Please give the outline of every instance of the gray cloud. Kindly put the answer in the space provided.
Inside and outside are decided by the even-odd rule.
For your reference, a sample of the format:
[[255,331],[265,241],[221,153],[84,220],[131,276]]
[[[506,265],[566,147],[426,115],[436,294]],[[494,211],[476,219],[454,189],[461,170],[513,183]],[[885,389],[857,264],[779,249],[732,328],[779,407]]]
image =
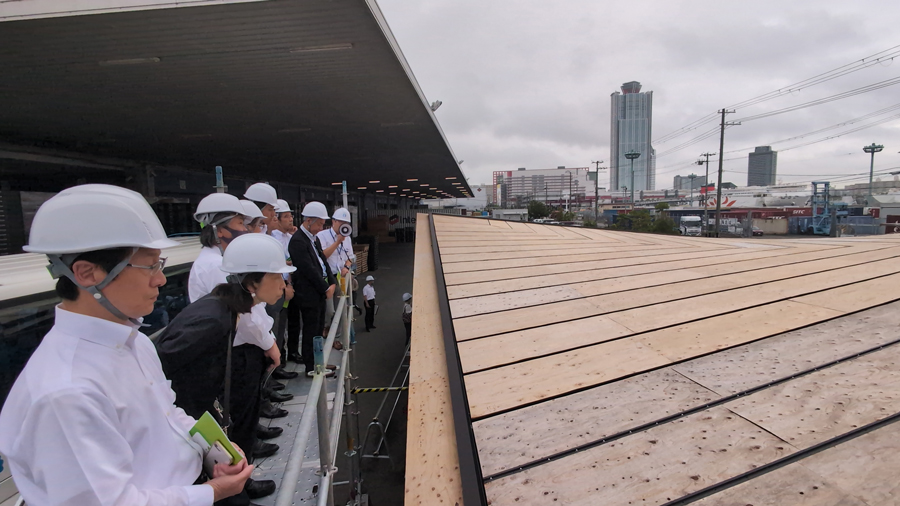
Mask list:
[[[436,113],[456,154],[467,162],[462,167],[472,183],[490,182],[491,171],[525,167],[586,166],[591,160],[608,158],[610,96],[624,81],[637,80],[654,93],[654,132],[658,138],[720,108],[768,92],[899,44],[894,24],[900,15],[900,5],[868,0],[849,2],[825,0],[735,2],[706,0],[639,0],[625,4],[614,2],[514,0],[423,0],[416,2],[381,0],[379,4],[429,100],[441,99],[445,105]],[[874,141],[887,145],[875,164],[883,168],[900,165],[900,124],[899,120],[836,139],[779,154],[779,171],[786,182],[810,180],[805,174],[843,174],[867,170],[869,160],[860,147]],[[900,85],[805,110],[747,123],[726,132],[726,151],[767,143],[817,130],[900,102]],[[900,61],[885,66],[879,65],[804,91],[738,111],[730,120],[819,98],[900,75]],[[701,168],[689,165],[701,151],[718,151],[718,136],[658,159],[658,187],[669,186],[674,175]],[[746,156],[724,163],[733,180],[741,185]],[[699,134],[713,124],[656,147],[660,153]],[[837,130],[774,146],[775,150],[833,134]]]

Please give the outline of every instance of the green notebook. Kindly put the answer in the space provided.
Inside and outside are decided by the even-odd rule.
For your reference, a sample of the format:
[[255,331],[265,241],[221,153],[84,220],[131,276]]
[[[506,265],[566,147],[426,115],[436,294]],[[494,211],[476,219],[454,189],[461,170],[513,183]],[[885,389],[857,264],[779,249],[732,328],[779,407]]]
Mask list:
[[243,458],[225,434],[214,418],[209,412],[205,412],[188,433],[192,436],[199,433],[208,444],[212,446],[217,442],[225,449],[232,458],[232,465],[239,463]]

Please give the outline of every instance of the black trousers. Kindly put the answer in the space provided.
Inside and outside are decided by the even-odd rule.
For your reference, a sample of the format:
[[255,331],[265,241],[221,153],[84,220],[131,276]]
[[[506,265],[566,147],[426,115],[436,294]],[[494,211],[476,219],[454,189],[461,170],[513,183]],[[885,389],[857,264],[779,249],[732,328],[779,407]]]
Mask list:
[[365,301],[366,306],[365,323],[366,329],[367,331],[374,326],[375,309],[376,299],[373,299]]
[[407,322],[406,321],[402,322],[404,323],[406,334],[406,344],[410,344],[411,334],[411,322]]
[[313,343],[314,337],[321,336],[324,328],[325,310],[325,299],[322,300],[317,307],[301,307],[300,311],[302,319],[302,332],[301,353],[306,370],[308,372],[313,370],[315,364],[314,360]]
[[228,435],[230,440],[238,444],[249,456],[256,441],[256,428],[259,421],[259,415],[261,399],[260,390],[260,384],[264,375],[267,361],[263,351],[257,346],[250,344],[246,344],[233,348],[232,353],[231,412],[232,423]]
[[283,348],[282,355],[286,358],[288,354],[300,354],[301,312],[300,305],[296,296],[288,303],[287,314],[287,333],[286,354]]

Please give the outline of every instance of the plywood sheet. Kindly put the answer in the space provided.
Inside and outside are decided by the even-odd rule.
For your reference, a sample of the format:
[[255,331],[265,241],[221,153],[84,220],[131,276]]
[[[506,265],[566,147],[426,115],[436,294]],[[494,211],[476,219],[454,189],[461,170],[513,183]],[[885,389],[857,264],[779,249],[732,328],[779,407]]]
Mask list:
[[841,316],[843,313],[834,310],[805,305],[793,302],[780,302],[729,314],[705,319],[647,333],[633,338],[672,361],[680,361],[743,344]]
[[788,377],[799,372],[871,349],[899,339],[900,335],[897,330],[900,325],[900,303],[894,303],[866,311],[841,317],[831,321],[781,334],[771,338],[730,349],[672,366],[676,371],[709,389],[723,395],[731,395],[777,379]]
[[428,220],[418,220],[415,256],[414,290],[417,310],[413,325],[410,365],[410,384],[408,408],[405,503],[441,506],[451,506],[463,504],[458,455],[448,380],[447,360],[444,350],[443,336]]
[[742,399],[727,403],[726,407],[799,448],[806,448],[879,420],[900,411],[900,346],[892,346],[877,352],[830,367],[756,393]]
[[862,500],[868,505],[890,505],[900,503],[900,482],[896,479],[900,472],[900,423],[894,423],[805,459],[800,464],[816,473]]
[[504,367],[466,375],[465,380],[471,415],[475,419],[499,411],[543,400],[547,398],[616,379],[635,372],[658,367],[670,363],[666,358],[639,342],[620,340],[601,344],[573,352],[569,352]]
[[764,475],[693,503],[698,506],[743,506],[747,505],[760,506],[871,506],[871,504],[889,504],[887,503],[875,503],[867,504],[849,493],[831,481],[797,463]]
[[807,304],[850,312],[859,310],[900,299],[900,292],[898,288],[900,284],[900,275],[895,274],[857,283],[825,292],[798,297],[793,300]]
[[463,372],[467,373],[503,364],[507,364],[541,355],[545,355],[598,343],[632,334],[632,331],[602,316],[598,316],[554,325],[543,326],[526,330],[486,338],[463,341],[458,345]]
[[724,409],[714,408],[623,439],[487,483],[485,487],[491,506],[552,504],[581,505],[611,504],[620,505],[637,504],[658,505],[711,485],[792,453],[794,448]]
[[473,426],[483,471],[486,476],[555,454],[602,438],[718,398],[715,394],[678,374],[670,370],[658,370],[643,375],[475,422]]
[[[612,268],[595,268],[574,272],[540,276],[535,276],[506,280],[502,283],[487,282],[448,286],[448,294],[450,299],[496,294],[574,283],[646,275],[692,268],[694,272],[710,263],[709,259],[693,257],[685,260],[657,262]],[[814,250],[793,248],[789,249],[762,251],[750,251],[733,254],[716,262],[728,266],[735,266],[763,259],[770,259],[777,262],[798,262],[833,256],[835,253],[829,250]]]

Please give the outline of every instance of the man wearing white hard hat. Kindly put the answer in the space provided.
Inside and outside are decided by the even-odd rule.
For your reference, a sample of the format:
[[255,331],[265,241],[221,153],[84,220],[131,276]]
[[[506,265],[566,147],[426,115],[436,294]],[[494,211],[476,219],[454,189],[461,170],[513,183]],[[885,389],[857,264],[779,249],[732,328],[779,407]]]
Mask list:
[[[356,259],[353,250],[350,234],[342,235],[342,228],[346,233],[351,224],[351,214],[346,208],[338,208],[332,215],[332,226],[319,232],[316,236],[320,242],[325,256],[333,274],[342,278],[346,277]],[[325,326],[328,327],[333,317],[336,304],[336,298],[332,297],[326,304]]]
[[277,193],[275,189],[267,183],[259,182],[248,187],[244,194],[244,198],[254,202],[265,216],[265,219],[261,228],[263,233],[266,233],[274,227],[275,215],[275,208],[278,204]]
[[[284,308],[289,307],[294,295],[294,290],[290,275],[285,274],[284,278],[286,282],[285,295],[283,299],[275,304],[266,306],[266,310],[275,321],[275,331],[276,341],[282,353],[282,359],[285,364],[288,358],[285,345],[285,330],[288,311]],[[278,199],[278,204],[275,208],[276,216],[274,227],[270,235],[282,244],[284,255],[290,265],[291,264],[288,249],[288,245],[293,233],[298,230],[293,223],[293,216],[290,205],[284,199]],[[280,367],[271,374],[274,379],[291,379],[297,373],[289,372]],[[277,397],[282,394],[271,394],[270,397]]]
[[365,308],[365,323],[366,331],[376,328],[374,324],[374,319],[377,309],[375,298],[376,294],[374,287],[375,278],[370,275],[366,277],[366,285],[363,289],[363,296]]
[[244,206],[238,198],[226,193],[214,193],[202,198],[193,217],[201,224],[200,242],[203,247],[192,265],[189,277],[188,290],[189,300],[193,302],[210,293],[215,286],[225,282],[225,274],[220,270],[222,254],[233,239],[248,232],[245,224],[246,212]]
[[175,396],[163,372],[152,342],[136,329],[140,318],[150,313],[165,278],[160,250],[179,244],[168,239],[153,210],[139,193],[108,185],[82,185],[61,192],[43,204],[33,220],[27,252],[47,254],[62,302],[56,309],[54,325],[33,354],[9,394],[0,414],[0,451],[7,457],[15,483],[26,503],[33,505],[160,505],[205,506],[239,493],[253,470],[244,460],[233,466],[217,465],[210,480],[199,486],[204,451],[188,434],[196,421],[173,403]]
[[[301,212],[303,220],[297,233],[293,235],[289,244],[289,252],[292,263],[297,269],[292,278],[295,290],[295,297],[302,320],[302,337],[300,353],[308,375],[314,372],[313,337],[322,335],[325,323],[325,308],[326,300],[332,298],[335,288],[336,280],[329,267],[316,234],[322,230],[329,217],[324,205],[318,202],[308,202]],[[297,358],[297,336],[292,330],[291,321],[289,317],[288,344],[289,357]]]

